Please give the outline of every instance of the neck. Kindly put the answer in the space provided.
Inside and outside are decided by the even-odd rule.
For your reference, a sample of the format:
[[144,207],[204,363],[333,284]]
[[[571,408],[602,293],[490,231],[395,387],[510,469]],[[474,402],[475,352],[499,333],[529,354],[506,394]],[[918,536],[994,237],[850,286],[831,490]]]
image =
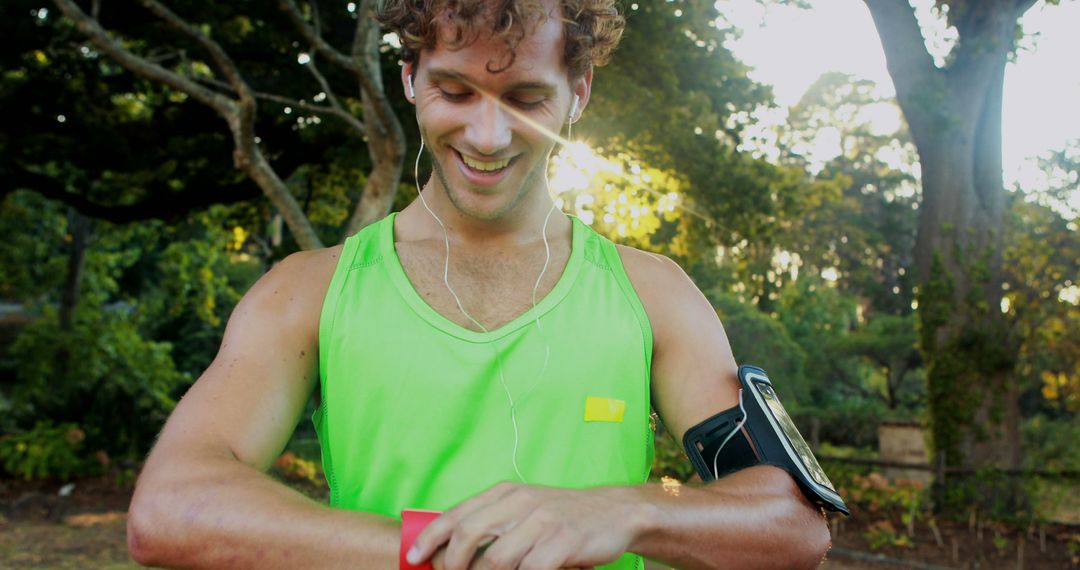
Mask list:
[[[422,189],[423,200],[445,227],[451,243],[470,248],[507,247],[524,246],[540,240],[546,224],[546,233],[549,240],[569,233],[570,220],[554,207],[554,203],[546,189],[546,182],[529,192],[507,212],[491,219],[472,216],[455,206],[433,177]],[[443,240],[443,230],[418,198],[401,213],[416,224],[415,228],[427,238]]]

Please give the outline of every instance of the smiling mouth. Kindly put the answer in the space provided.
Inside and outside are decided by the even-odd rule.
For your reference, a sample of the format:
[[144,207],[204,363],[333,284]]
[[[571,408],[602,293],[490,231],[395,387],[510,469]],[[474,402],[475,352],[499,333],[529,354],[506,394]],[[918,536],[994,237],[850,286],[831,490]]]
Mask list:
[[478,160],[465,155],[458,151],[456,151],[462,162],[462,163],[472,171],[480,175],[488,176],[497,174],[508,168],[518,157],[514,157],[491,161]]

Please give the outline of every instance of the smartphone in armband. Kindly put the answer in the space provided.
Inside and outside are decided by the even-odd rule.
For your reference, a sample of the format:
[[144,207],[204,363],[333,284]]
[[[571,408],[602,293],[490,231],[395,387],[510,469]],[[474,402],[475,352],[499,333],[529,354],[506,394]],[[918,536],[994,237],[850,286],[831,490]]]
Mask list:
[[684,436],[683,443],[688,456],[703,481],[710,481],[739,470],[756,465],[772,465],[782,468],[792,476],[808,499],[826,509],[849,515],[849,510],[822,468],[781,403],[767,375],[761,368],[743,365],[739,368],[740,398],[739,405],[719,413],[689,429]]

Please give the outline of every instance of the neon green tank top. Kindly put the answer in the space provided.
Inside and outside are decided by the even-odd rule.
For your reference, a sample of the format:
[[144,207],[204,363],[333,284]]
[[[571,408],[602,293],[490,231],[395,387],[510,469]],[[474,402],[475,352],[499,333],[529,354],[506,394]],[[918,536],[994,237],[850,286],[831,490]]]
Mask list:
[[[515,402],[518,429],[517,466],[527,483],[570,488],[645,483],[653,460],[653,433],[649,422],[652,333],[644,310],[631,285],[614,245],[574,217],[572,251],[561,278],[547,296],[513,321],[488,333],[471,331],[446,318],[429,306],[412,286],[395,252],[394,213],[347,239],[324,301],[319,332],[321,405],[312,417],[319,438],[333,506],[398,518],[403,508],[446,510],[502,481],[520,481],[512,459],[516,438],[507,395],[501,383],[493,346],[498,352],[506,384]],[[642,559],[629,553],[607,568],[642,568]]]

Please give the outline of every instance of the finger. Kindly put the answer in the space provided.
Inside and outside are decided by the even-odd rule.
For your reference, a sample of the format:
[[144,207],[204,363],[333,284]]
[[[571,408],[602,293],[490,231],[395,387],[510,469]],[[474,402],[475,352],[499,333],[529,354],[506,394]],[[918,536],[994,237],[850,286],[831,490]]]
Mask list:
[[444,545],[449,541],[454,530],[461,521],[473,513],[498,501],[517,486],[511,483],[499,483],[480,494],[465,501],[444,513],[428,525],[417,537],[407,556],[410,564],[417,564],[427,559],[433,554],[435,550]]
[[569,554],[559,547],[559,541],[545,540],[540,543],[535,545],[525,556],[517,566],[517,570],[550,570],[562,568]]
[[446,570],[465,570],[476,557],[485,552],[485,548],[501,540],[501,537],[517,524],[516,520],[521,516],[516,509],[491,506],[474,512],[455,527],[446,547]]
[[545,527],[531,517],[510,529],[501,536],[478,558],[474,567],[481,570],[512,569],[517,567],[521,561],[541,538]]

